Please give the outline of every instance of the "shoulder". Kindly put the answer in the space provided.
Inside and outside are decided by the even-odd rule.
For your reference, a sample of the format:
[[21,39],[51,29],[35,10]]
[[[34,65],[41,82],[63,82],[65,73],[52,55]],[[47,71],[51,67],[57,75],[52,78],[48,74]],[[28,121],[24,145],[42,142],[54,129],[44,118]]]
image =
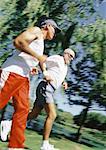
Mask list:
[[27,31],[33,34],[40,35],[42,35],[43,34],[41,29],[38,27],[31,27],[27,29]]
[[52,55],[47,58],[59,58],[60,60],[61,56],[59,55]]
[[48,61],[61,62],[63,59],[63,57],[59,55],[52,55],[48,57],[47,60]]
[[32,37],[35,38],[42,39],[43,38],[43,34],[40,28],[38,27],[32,27],[28,28],[20,35],[25,38],[25,37],[28,38]]
[[34,33],[41,33],[42,32],[40,28],[38,27],[31,27],[26,30],[26,31]]

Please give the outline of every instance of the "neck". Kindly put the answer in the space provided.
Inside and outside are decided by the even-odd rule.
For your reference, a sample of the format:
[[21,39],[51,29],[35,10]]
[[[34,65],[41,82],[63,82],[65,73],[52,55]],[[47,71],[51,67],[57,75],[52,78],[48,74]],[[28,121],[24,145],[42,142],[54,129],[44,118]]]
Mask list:
[[47,31],[42,28],[41,30],[42,30],[44,40],[45,40],[47,35]]

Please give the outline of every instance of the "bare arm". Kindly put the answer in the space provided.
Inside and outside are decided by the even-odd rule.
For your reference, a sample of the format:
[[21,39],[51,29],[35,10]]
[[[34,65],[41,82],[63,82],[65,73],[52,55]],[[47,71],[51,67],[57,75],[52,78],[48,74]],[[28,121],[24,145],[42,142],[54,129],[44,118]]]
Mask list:
[[[44,62],[40,62],[39,64],[44,76],[44,79],[48,82],[53,81],[53,80],[49,74],[46,67],[46,63]],[[47,57],[47,55],[45,58],[45,62]]]
[[33,40],[37,39],[42,38],[43,35],[42,34],[41,30],[37,27],[34,27],[30,28],[24,32],[19,35],[14,41],[14,46],[19,50],[23,52],[27,52],[26,53],[31,55],[32,56],[36,58],[40,61],[43,61],[43,56],[39,56],[36,52],[36,48],[35,50],[32,50],[29,46],[29,45]]
[[45,61],[46,61],[47,57],[48,56],[44,55],[45,56],[45,60],[44,61],[40,62],[39,63],[40,67],[42,71],[42,72],[46,71],[46,65]]

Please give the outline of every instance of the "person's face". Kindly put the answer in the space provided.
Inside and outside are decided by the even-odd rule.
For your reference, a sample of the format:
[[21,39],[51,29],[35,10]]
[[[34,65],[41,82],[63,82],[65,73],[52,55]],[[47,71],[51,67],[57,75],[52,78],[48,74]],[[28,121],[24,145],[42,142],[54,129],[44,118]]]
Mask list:
[[66,63],[67,65],[73,60],[75,56],[74,57],[74,53],[64,53],[63,57],[64,56],[65,65]]
[[52,25],[47,25],[47,34],[46,38],[49,40],[52,40],[53,39],[55,34],[55,30]]

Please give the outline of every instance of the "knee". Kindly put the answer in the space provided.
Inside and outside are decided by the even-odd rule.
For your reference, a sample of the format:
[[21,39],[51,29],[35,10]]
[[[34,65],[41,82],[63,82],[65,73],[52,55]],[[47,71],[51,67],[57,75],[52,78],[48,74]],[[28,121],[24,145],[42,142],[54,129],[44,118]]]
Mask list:
[[51,119],[53,122],[55,120],[57,116],[56,112],[50,112],[48,115],[49,119]]
[[27,119],[28,120],[36,118],[38,115],[35,111],[31,110],[33,111],[29,112]]

